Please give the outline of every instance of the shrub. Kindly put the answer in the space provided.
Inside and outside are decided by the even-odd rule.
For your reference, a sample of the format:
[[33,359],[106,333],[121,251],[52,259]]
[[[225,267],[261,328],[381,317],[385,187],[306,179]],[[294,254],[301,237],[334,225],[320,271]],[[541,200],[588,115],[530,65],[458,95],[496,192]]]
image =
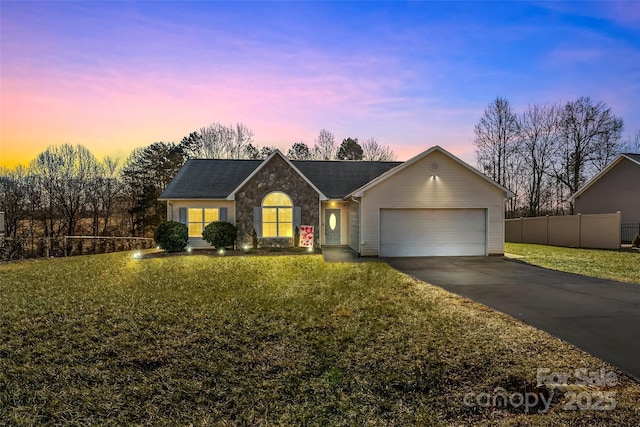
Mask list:
[[217,248],[222,248],[233,245],[237,237],[238,228],[229,222],[212,222],[205,227],[202,234],[204,239],[209,243]]
[[632,242],[632,247],[640,248],[640,232],[638,235],[637,233]]
[[159,224],[154,233],[154,238],[159,247],[169,252],[176,252],[183,251],[187,245],[188,241],[188,230],[186,225],[175,221],[167,221]]

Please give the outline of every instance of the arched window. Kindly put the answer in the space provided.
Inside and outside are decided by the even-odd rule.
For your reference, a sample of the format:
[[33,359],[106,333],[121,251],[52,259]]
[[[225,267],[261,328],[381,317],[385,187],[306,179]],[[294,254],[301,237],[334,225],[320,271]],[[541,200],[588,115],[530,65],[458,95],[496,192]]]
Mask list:
[[276,191],[266,195],[262,203],[262,237],[293,237],[293,204],[289,196],[282,192]]

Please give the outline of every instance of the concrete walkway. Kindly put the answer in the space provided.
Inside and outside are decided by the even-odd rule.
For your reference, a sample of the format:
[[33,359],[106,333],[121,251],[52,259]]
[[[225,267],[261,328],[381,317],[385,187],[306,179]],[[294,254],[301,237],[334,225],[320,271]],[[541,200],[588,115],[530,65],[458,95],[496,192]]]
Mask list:
[[429,257],[425,258],[388,258],[384,260],[391,266],[414,277],[489,306],[545,331],[568,342],[640,379],[640,284],[630,284],[549,270],[500,257]]
[[323,257],[326,262],[362,262],[364,258],[360,258],[357,253],[347,246],[323,246],[322,251]]

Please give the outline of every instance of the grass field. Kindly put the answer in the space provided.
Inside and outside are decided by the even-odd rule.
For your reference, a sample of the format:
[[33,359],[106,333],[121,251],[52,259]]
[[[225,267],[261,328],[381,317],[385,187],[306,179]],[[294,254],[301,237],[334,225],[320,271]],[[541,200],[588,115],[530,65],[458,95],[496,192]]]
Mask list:
[[505,252],[516,255],[521,256],[520,260],[535,265],[556,270],[602,278],[634,283],[640,283],[640,252],[585,249],[558,247],[542,245],[514,243],[505,243]]
[[[403,425],[636,425],[640,415],[640,386],[604,363],[548,335],[480,305],[400,274],[383,263],[327,264],[318,256],[211,257],[198,255],[136,260],[123,253],[60,259],[19,262],[0,266],[0,421],[12,425],[54,424],[61,425]],[[534,390],[537,368],[573,373],[577,369],[614,371],[619,376],[616,385],[596,391],[615,393],[615,410],[565,410],[571,392],[555,392],[550,411],[542,413],[516,405],[489,407],[464,405],[465,396],[492,393],[501,386],[508,394]]]

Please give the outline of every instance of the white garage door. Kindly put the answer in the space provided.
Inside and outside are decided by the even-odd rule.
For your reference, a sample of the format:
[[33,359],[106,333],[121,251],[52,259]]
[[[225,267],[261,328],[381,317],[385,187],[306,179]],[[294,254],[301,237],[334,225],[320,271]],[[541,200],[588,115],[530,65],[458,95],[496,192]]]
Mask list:
[[380,209],[380,245],[379,256],[384,257],[427,256],[459,256],[486,255],[486,214],[484,209]]

